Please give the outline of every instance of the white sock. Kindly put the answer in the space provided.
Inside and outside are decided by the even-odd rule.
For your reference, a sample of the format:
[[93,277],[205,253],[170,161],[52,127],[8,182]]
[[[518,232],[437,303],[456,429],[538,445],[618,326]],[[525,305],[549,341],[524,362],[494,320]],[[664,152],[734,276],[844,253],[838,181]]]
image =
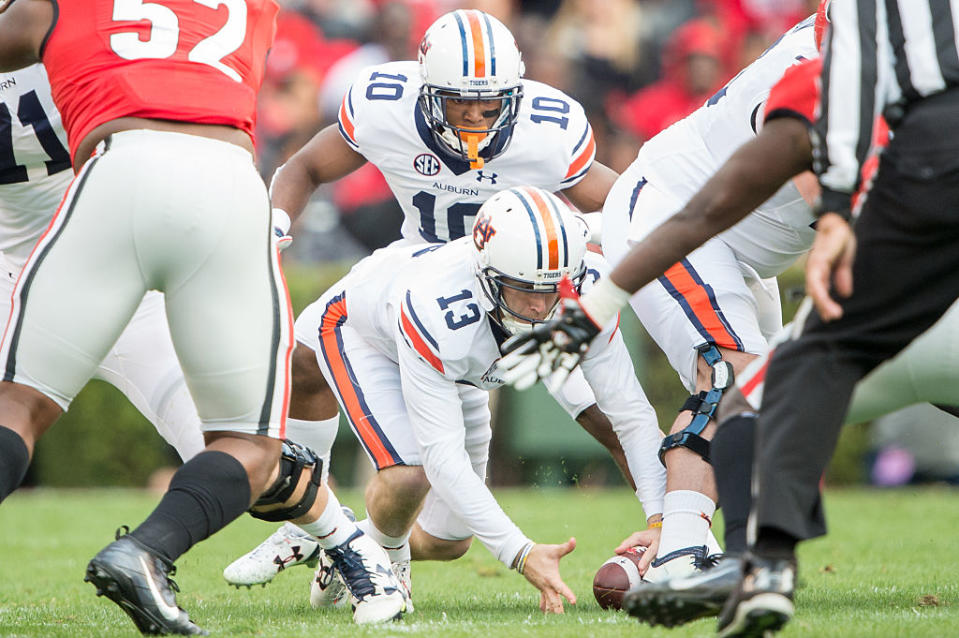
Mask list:
[[357,526],[346,517],[335,494],[324,485],[320,488],[328,490],[328,504],[318,519],[312,523],[300,524],[300,528],[316,537],[321,547],[329,549],[340,545],[356,532]]
[[319,456],[324,457],[329,455],[338,430],[339,422],[339,415],[328,419],[317,421],[311,421],[289,418],[287,419],[286,438],[309,448]]
[[682,548],[705,545],[707,536],[716,507],[712,499],[701,493],[689,490],[676,490],[665,494],[662,532],[658,555],[660,557]]
[[711,530],[708,530],[706,538],[706,544],[708,548],[708,555],[718,554],[722,554],[723,550],[720,544]]
[[339,415],[331,418],[319,421],[311,421],[289,418],[287,419],[286,438],[305,446],[310,449],[322,459],[323,463],[321,478],[322,482],[326,483],[330,470],[331,449],[337,434],[339,423]]
[[395,537],[387,535],[375,527],[370,518],[366,518],[356,523],[357,527],[367,534],[385,549],[392,563],[407,561],[411,560],[411,552],[408,540],[411,533],[408,531],[402,536]]

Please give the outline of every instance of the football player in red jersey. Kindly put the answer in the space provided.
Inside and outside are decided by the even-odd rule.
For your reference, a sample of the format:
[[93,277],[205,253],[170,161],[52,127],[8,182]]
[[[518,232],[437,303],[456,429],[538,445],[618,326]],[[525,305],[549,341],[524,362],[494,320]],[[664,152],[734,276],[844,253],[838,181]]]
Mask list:
[[206,448],[178,470],[160,504],[140,526],[111,543],[89,562],[86,579],[123,609],[143,633],[203,634],[177,604],[169,576],[175,559],[249,509],[270,520],[297,519],[310,511],[317,525],[329,527],[337,541],[328,553],[343,560],[348,582],[353,575],[358,586],[351,590],[358,623],[384,620],[400,615],[406,604],[381,549],[343,517],[335,497],[320,483],[321,463],[305,448],[282,442],[288,403],[292,315],[272,236],[268,193],[253,163],[255,101],[278,10],[274,0],[171,1],[162,5],[128,0],[18,0],[0,6],[0,70],[13,70],[42,60],[66,128],[76,176],[50,226],[34,248],[15,286],[9,320],[0,345],[0,500],[21,483],[35,443],[69,405],[118,336],[148,290],[163,291],[171,335],[204,430]]

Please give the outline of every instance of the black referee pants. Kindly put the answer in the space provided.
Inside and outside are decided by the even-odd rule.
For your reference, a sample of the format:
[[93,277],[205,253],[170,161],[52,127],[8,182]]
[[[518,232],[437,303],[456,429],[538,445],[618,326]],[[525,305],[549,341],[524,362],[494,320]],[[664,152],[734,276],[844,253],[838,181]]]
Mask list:
[[855,228],[858,247],[853,269],[854,293],[842,302],[843,318],[824,324],[814,311],[807,320],[800,337],[777,347],[767,372],[756,440],[756,465],[759,492],[754,497],[754,512],[759,529],[770,526],[802,540],[821,535],[826,531],[818,484],[834,450],[854,384],[872,369],[904,348],[910,341],[933,324],[959,296],[959,89],[915,103],[895,130],[895,137],[882,157],[876,178]]

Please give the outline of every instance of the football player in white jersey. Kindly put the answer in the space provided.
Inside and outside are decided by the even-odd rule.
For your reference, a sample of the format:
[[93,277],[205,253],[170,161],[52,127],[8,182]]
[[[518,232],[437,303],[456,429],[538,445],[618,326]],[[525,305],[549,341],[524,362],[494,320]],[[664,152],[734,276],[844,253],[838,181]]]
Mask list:
[[[74,176],[59,112],[53,104],[46,72],[41,63],[0,75],[0,268],[0,321],[7,322],[12,295],[23,265],[52,218]],[[148,292],[129,323],[94,375],[120,389],[185,461],[205,449],[200,420],[175,353],[166,320],[163,294],[154,291]],[[325,539],[313,538],[312,543],[336,546],[330,553],[342,562],[345,555],[358,566],[351,575],[351,589],[343,594],[355,604],[354,618],[358,623],[379,622],[394,618],[406,606],[402,594],[383,595],[384,589],[399,586],[390,574],[386,580],[376,572],[375,561],[380,560],[381,569],[387,558],[381,549],[346,520],[333,492],[314,487],[310,522],[302,521],[307,530]],[[296,462],[306,462],[309,470],[310,453],[294,446],[284,448],[284,460],[296,452]],[[372,582],[377,588],[373,595],[356,592]],[[320,486],[329,471],[325,468],[312,479]],[[267,514],[268,521],[282,520],[285,516]],[[338,527],[337,540],[329,536],[330,529]],[[275,232],[282,246],[282,229]]]
[[[558,282],[566,275],[577,288],[589,288],[607,267],[601,257],[586,251],[587,227],[555,195],[533,187],[517,187],[496,194],[481,207],[472,234],[446,244],[394,246],[374,252],[300,314],[294,327],[297,338],[317,351],[322,371],[377,472],[366,491],[368,519],[358,525],[386,547],[394,560],[403,558],[399,549],[417,520],[430,539],[429,547],[420,547],[423,559],[452,559],[464,554],[475,535],[503,564],[520,572],[541,591],[541,610],[562,614],[564,598],[575,603],[575,597],[559,576],[559,560],[576,546],[574,538],[558,545],[535,544],[505,514],[484,482],[491,434],[487,391],[502,385],[496,366],[504,340],[551,316],[558,300]],[[584,375],[623,445],[636,481],[638,496],[649,520],[658,520],[666,472],[656,457],[662,437],[654,412],[637,380],[618,326],[610,325],[583,363]],[[331,599],[329,573],[320,565],[310,599],[317,606]]]
[[[810,190],[814,178],[809,171],[790,181],[736,225],[708,241],[667,270],[664,275],[633,294],[629,301],[650,336],[659,344],[691,395],[681,408],[659,454],[669,473],[661,533],[642,560],[650,566],[644,577],[653,583],[693,571],[702,563],[704,540],[716,507],[717,492],[709,460],[709,442],[715,429],[713,414],[725,388],[748,363],[766,351],[767,341],[782,328],[781,306],[775,277],[809,249],[814,235]],[[618,178],[603,208],[603,250],[611,264],[617,264],[634,245],[680,209],[740,145],[756,136],[769,90],[792,64],[818,56],[814,15],[788,31],[694,113],[655,136],[642,147],[635,162]]]
[[[542,83],[521,79],[525,68],[511,32],[494,17],[476,10],[457,10],[440,17],[426,32],[416,61],[392,62],[364,69],[342,100],[338,123],[321,131],[275,173],[270,191],[277,218],[298,216],[319,184],[331,182],[371,162],[382,172],[405,213],[401,244],[443,243],[467,235],[481,203],[503,188],[528,184],[563,194],[582,212],[600,210],[617,174],[594,160],[596,143],[581,105],[567,95]],[[302,436],[292,437],[327,458],[340,420],[335,398],[322,377],[314,350],[300,340],[294,352],[290,422]],[[312,558],[307,539],[299,539],[295,527],[285,526],[258,547],[226,568],[224,578],[235,586],[268,582],[279,570]],[[621,448],[582,375],[577,372],[565,385],[550,391],[563,408],[610,451],[624,474],[632,482]],[[289,551],[294,543],[301,557]]]
[[[16,280],[32,249],[50,222],[73,177],[66,139],[59,113],[53,103],[45,70],[40,63],[0,75],[0,269],[0,325],[6,325]],[[189,459],[204,448],[199,418],[174,352],[165,317],[162,294],[154,291],[147,294],[133,318],[94,375],[116,386],[156,428],[163,438],[175,448],[183,460]]]

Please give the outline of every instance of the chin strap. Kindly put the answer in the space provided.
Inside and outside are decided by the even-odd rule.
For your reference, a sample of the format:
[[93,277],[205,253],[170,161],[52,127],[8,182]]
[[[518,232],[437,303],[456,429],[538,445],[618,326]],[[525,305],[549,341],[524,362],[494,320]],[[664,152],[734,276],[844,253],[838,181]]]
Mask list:
[[711,389],[690,396],[684,403],[680,411],[690,410],[694,415],[690,424],[680,431],[669,435],[663,439],[658,455],[661,462],[665,467],[665,453],[676,447],[685,447],[700,455],[706,462],[710,462],[709,452],[710,446],[709,441],[701,437],[700,435],[714,415],[724,391],[734,383],[734,372],[731,364],[723,360],[721,355],[715,345],[708,343],[697,346],[697,350],[711,368]]
[[463,136],[465,137],[467,144],[467,152],[470,162],[470,168],[474,170],[483,168],[485,164],[485,160],[479,156],[479,142],[483,140],[486,136],[485,134],[476,134],[464,133]]

